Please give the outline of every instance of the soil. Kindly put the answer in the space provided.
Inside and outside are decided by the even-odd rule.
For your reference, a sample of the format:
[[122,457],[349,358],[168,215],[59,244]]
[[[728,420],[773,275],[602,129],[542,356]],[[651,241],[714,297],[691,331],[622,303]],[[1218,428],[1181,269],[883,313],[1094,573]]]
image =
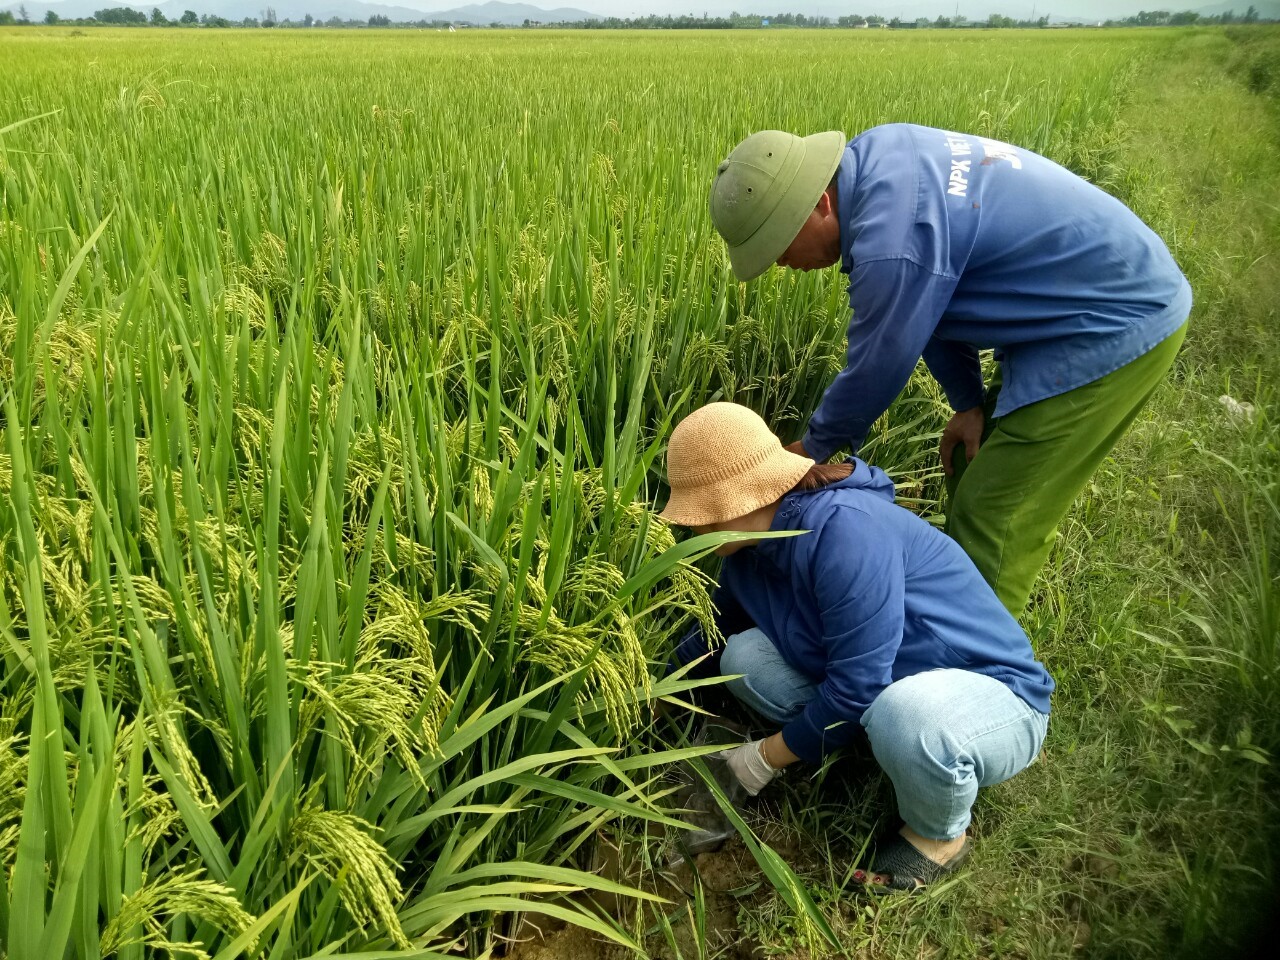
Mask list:
[[[769,889],[759,868],[739,837],[727,841],[721,850],[704,854],[636,885],[666,898],[670,903],[656,907],[667,912],[681,957],[711,954],[730,960],[756,960],[756,944],[744,938],[739,930],[738,911],[757,896],[767,896]],[[505,956],[510,960],[632,960],[630,950],[574,926],[540,924],[542,932],[526,927],[530,939],[512,943]],[[701,951],[694,942],[695,932],[690,911],[683,910],[685,903],[692,905],[696,874],[702,883],[705,911],[706,946]],[[647,954],[657,960],[674,960],[677,956],[661,930],[643,943]],[[608,875],[621,857],[615,852],[601,870]],[[648,911],[645,924],[650,927],[660,922],[656,909]]]
[[631,960],[631,952],[620,945],[604,940],[589,932],[578,927],[566,926],[553,931],[549,930],[531,940],[513,943],[505,956],[514,960]]
[[[772,887],[739,836],[733,835],[717,850],[701,854],[663,871],[645,867],[659,856],[639,847],[641,840],[620,841],[604,832],[597,836],[590,869],[601,876],[661,896],[670,902],[645,909],[644,929],[657,931],[641,943],[647,955],[659,960],[706,956],[724,960],[757,960],[763,955],[757,944],[741,933],[739,913],[761,904],[773,895]],[[532,923],[508,947],[504,957],[514,960],[632,960],[632,951],[581,929],[535,916]],[[800,874],[815,870],[820,866],[801,839],[758,810],[751,820],[761,839]],[[621,911],[633,911],[635,902],[597,893],[589,898],[594,910],[620,916]],[[859,785],[870,756],[850,763],[830,778],[832,789],[841,791],[844,776]],[[698,879],[701,883],[705,921],[705,945],[696,945],[693,912]],[[730,743],[745,736],[744,732],[727,723],[722,730],[711,735]],[[675,951],[661,928],[661,910],[666,912],[676,943]],[[801,949],[791,960],[800,960],[808,955]],[[711,828],[696,818],[692,820],[705,828]],[[659,836],[650,838],[650,843],[662,841]]]

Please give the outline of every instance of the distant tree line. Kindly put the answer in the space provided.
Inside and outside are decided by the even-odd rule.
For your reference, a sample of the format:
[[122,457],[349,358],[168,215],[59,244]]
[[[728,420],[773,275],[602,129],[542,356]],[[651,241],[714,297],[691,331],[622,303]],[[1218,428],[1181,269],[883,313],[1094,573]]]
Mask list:
[[[641,18],[609,18],[550,23],[525,19],[524,28],[623,29],[750,29],[777,28],[916,29],[955,29],[1050,28],[1049,18],[1018,20],[997,14],[974,20],[961,16],[908,20],[871,15],[848,15],[835,18],[792,13],[769,15],[733,13],[725,17],[653,15]],[[365,20],[333,18],[322,22],[307,14],[301,21],[279,20],[273,7],[266,7],[259,17],[233,21],[217,16],[186,10],[179,19],[169,20],[159,8],[153,8],[149,16],[130,7],[110,7],[99,10],[90,18],[64,19],[51,9],[45,13],[44,24],[185,27],[311,28],[316,27],[355,29],[369,27],[426,28],[469,27],[473,24],[427,19],[393,22],[385,15],[374,15]],[[1250,5],[1242,15],[1232,11],[1206,16],[1193,11],[1172,12],[1164,10],[1144,11],[1128,18],[1105,20],[1104,26],[1143,27],[1264,23],[1255,6]],[[10,11],[0,11],[0,25],[30,24],[24,4],[16,15]],[[506,25],[492,22],[489,27],[500,28]]]
[[1135,16],[1122,19],[1104,21],[1107,26],[1182,26],[1196,24],[1247,24],[1264,22],[1255,6],[1250,5],[1244,14],[1236,14],[1233,9],[1218,15],[1202,15],[1194,11],[1171,12],[1162,10],[1154,11],[1142,11]]
[[[611,17],[592,20],[547,23],[525,20],[524,27],[540,27],[588,29],[753,29],[788,27],[820,28],[957,29],[1047,28],[1052,24],[1047,16],[1020,20],[993,13],[985,19],[970,19],[963,16],[940,16],[933,20],[926,18],[908,20],[871,15],[848,15],[835,18],[794,13],[767,15],[734,13],[727,16],[651,16],[636,18]],[[1144,11],[1133,17],[1104,21],[1107,26],[1177,26],[1195,24],[1222,24],[1262,22],[1256,7],[1250,5],[1244,15],[1229,11],[1219,15],[1203,16],[1195,12]]]
[[[170,20],[159,8],[153,8],[150,15],[128,7],[110,7],[95,11],[93,16],[85,18],[62,18],[52,9],[46,11],[42,22],[47,25],[69,25],[92,26],[97,25],[179,27],[205,26],[210,27],[223,27],[240,26],[240,22],[213,15],[199,15],[191,10],[184,11],[180,18]],[[0,25],[31,22],[25,18],[25,5],[20,8],[17,20],[10,11],[0,11]],[[246,19],[242,24],[257,26],[259,21]]]
[[[242,20],[230,20],[221,16],[206,14],[201,15],[191,10],[185,10],[180,18],[170,19],[156,6],[149,15],[129,7],[110,7],[95,11],[91,18],[62,18],[54,10],[48,10],[42,22],[47,25],[87,26],[110,25],[114,26],[189,27],[227,28],[232,27],[261,28],[309,28],[321,26],[331,28],[398,27],[445,28],[453,25],[447,20],[422,20],[411,23],[394,23],[385,16],[375,15],[366,20],[343,19],[334,17],[322,23],[309,13],[300,21],[279,20],[273,7],[266,7],[257,18],[247,17]],[[12,11],[0,11],[0,26],[31,24],[23,4],[15,15]]]

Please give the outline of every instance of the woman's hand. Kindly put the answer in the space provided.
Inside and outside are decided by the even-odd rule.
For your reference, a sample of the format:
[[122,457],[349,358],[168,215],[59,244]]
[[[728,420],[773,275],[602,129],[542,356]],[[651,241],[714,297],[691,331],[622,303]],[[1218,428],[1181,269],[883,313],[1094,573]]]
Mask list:
[[756,796],[777,776],[780,771],[768,763],[762,752],[763,740],[754,740],[721,754],[736,778],[750,796]]
[[778,733],[768,738],[749,742],[721,754],[740,783],[751,796],[755,796],[779,774],[782,768],[798,759],[785,744],[782,735]]
[[770,765],[779,770],[801,759],[789,749],[780,731],[762,742],[762,752]]

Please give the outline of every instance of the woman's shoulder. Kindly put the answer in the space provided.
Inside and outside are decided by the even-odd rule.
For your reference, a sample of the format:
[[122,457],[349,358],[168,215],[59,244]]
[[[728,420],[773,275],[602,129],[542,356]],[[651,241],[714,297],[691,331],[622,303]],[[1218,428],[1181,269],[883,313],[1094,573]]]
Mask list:
[[809,550],[816,552],[834,547],[845,549],[856,545],[859,556],[874,555],[885,549],[891,549],[903,539],[899,519],[893,514],[900,509],[872,494],[855,489],[837,489],[826,491],[818,491],[807,500],[800,511],[794,528],[812,531],[815,536],[810,539]]
[[833,520],[842,523],[853,522],[857,516],[882,516],[888,511],[902,510],[892,500],[875,491],[857,487],[834,486],[812,491],[793,494],[797,499],[798,515],[806,521],[824,524]]

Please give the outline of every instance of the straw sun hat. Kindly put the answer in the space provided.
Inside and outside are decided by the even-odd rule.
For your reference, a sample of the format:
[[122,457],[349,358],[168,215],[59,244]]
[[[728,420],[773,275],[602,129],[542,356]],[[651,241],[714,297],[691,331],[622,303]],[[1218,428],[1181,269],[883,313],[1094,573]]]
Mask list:
[[670,438],[667,453],[667,470],[671,496],[660,517],[682,526],[700,526],[721,523],[741,517],[775,501],[790,490],[815,465],[813,460],[787,451],[762,418],[747,407],[719,401],[702,407],[678,423]]

